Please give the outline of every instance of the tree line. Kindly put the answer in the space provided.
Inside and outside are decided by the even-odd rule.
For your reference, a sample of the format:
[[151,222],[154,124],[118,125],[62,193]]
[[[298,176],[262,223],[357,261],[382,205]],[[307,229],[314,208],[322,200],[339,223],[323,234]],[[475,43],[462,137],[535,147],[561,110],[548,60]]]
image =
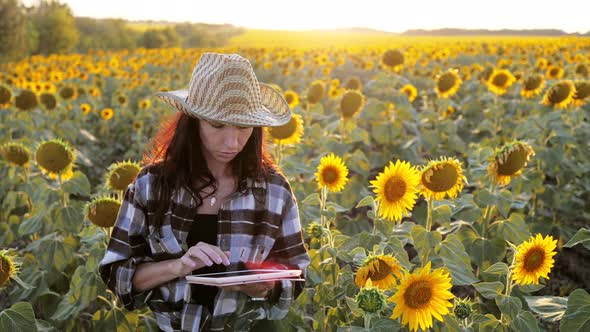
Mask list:
[[70,7],[55,0],[42,0],[30,7],[25,6],[18,0],[0,0],[0,62],[13,61],[27,56],[40,54],[45,55],[57,53],[78,52],[84,53],[91,49],[99,49],[112,50],[121,49],[175,47],[217,47],[225,45],[230,37],[240,34],[242,30],[229,24],[219,25],[184,23],[157,24],[155,28],[149,26],[145,29],[138,29],[131,26],[129,21],[121,19],[97,19],[85,17],[75,17]]

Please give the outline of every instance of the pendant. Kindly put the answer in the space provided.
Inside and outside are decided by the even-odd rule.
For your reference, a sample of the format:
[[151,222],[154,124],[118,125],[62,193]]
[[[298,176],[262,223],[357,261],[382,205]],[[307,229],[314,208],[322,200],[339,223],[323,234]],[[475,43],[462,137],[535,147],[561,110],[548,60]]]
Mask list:
[[213,196],[211,197],[210,206],[211,206],[215,205],[216,201],[216,200],[215,196]]

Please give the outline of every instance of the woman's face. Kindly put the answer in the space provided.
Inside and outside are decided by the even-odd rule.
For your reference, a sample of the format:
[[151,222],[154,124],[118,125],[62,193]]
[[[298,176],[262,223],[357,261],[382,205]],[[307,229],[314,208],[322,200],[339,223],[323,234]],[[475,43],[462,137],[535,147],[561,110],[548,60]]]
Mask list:
[[200,138],[203,145],[202,148],[206,159],[213,160],[223,163],[227,163],[234,159],[237,155],[245,146],[253,131],[253,127],[240,127],[211,122],[204,120],[199,120]]

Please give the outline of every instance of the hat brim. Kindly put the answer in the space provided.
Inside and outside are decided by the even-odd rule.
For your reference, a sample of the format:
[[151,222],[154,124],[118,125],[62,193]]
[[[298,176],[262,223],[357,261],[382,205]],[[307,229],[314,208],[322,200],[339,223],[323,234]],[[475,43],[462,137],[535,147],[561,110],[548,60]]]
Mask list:
[[[199,107],[192,107],[186,103],[188,95],[188,90],[184,89],[164,92],[159,92],[155,94],[158,98],[171,105],[179,111],[189,116],[220,123],[246,127],[280,126],[288,123],[291,117],[291,111],[288,103],[285,99],[282,94],[267,84],[263,83],[259,83],[261,96],[261,107],[255,111],[256,116],[238,114],[234,113],[229,115],[221,113],[215,113],[211,116],[204,116],[203,113],[212,114],[207,110],[203,110]],[[214,116],[219,114],[219,117]]]

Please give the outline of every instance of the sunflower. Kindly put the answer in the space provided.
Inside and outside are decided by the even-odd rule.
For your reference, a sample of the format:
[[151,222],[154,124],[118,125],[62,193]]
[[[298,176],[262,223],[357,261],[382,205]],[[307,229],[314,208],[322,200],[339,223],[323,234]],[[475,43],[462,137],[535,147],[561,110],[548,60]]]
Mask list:
[[542,91],[545,86],[545,80],[542,74],[533,74],[524,79],[520,93],[522,97],[528,98],[532,98],[541,94]]
[[30,90],[26,89],[21,91],[19,95],[15,97],[15,105],[19,110],[26,111],[30,110],[34,108],[38,105],[38,99],[36,94]]
[[549,65],[547,69],[545,74],[548,79],[556,80],[562,78],[564,74],[564,70],[561,67],[553,65]]
[[496,150],[496,153],[491,157],[489,166],[488,167],[488,174],[492,177],[494,182],[500,186],[504,186],[510,183],[511,179],[516,177],[521,173],[523,168],[526,167],[527,163],[534,154],[534,151],[530,145],[521,141],[515,141],[504,146],[500,149]]
[[553,256],[556,254],[556,248],[557,240],[553,240],[553,236],[546,236],[544,239],[540,233],[535,236],[531,236],[529,240],[524,242],[518,246],[515,259],[515,263],[513,267],[513,280],[520,285],[535,284],[539,284],[539,276],[548,279],[548,275],[554,264]]
[[403,92],[407,97],[409,102],[412,103],[415,99],[417,96],[417,91],[416,87],[410,84],[406,84],[401,88],[401,92]]
[[65,86],[61,88],[60,87],[58,94],[62,100],[73,100],[77,98],[77,90],[75,87],[71,86]]
[[391,49],[393,50],[387,50],[383,55],[381,59],[381,63],[386,67],[395,71],[398,71],[403,66],[404,62],[404,55],[401,51],[396,49]]
[[590,70],[589,70],[587,65],[582,63],[579,63],[575,68],[575,74],[578,75],[585,77],[588,77]]
[[298,114],[293,114],[289,122],[281,126],[275,127],[267,127],[267,131],[272,138],[275,144],[284,144],[282,145],[296,144],[300,142],[303,135],[304,129],[302,116]]
[[576,93],[573,98],[573,103],[577,106],[581,106],[585,104],[587,100],[588,96],[590,96],[590,81],[578,81],[580,82],[575,82],[575,85]]
[[440,321],[444,321],[442,317],[450,313],[449,308],[454,306],[449,300],[453,299],[454,295],[450,292],[452,286],[450,275],[441,268],[431,271],[431,262],[428,262],[425,267],[416,269],[412,274],[405,271],[395,294],[387,300],[396,304],[392,314],[391,319],[395,319],[402,316],[402,324],[409,325],[410,330],[415,331],[419,328],[424,331],[433,326],[433,317]]
[[89,114],[92,110],[92,106],[91,105],[87,103],[84,103],[80,105],[80,109],[83,113],[85,115]]
[[384,290],[389,290],[397,284],[396,278],[401,280],[402,276],[402,268],[398,260],[393,255],[371,255],[365,259],[355,275],[355,283],[360,288],[365,287],[368,280],[371,280],[372,284],[377,287]]
[[341,115],[343,119],[350,119],[356,114],[360,112],[364,106],[365,98],[361,92],[356,90],[347,90],[343,95],[340,101],[340,109]]
[[320,239],[321,238],[325,235],[325,231],[324,229],[319,223],[315,222],[311,222],[306,229],[307,234],[311,237],[316,239]]
[[495,69],[490,76],[487,82],[488,89],[494,93],[498,95],[503,95],[507,90],[516,80],[516,79],[509,70],[505,69]]
[[536,60],[535,67],[542,70],[543,70],[547,68],[548,64],[548,60],[544,58],[539,58]]
[[31,157],[31,153],[29,149],[20,143],[14,142],[8,142],[0,146],[0,155],[10,163],[10,164],[27,168],[29,164]]
[[106,176],[106,184],[108,188],[112,190],[121,191],[125,190],[128,186],[135,178],[141,169],[141,165],[135,162],[127,161],[113,163],[109,167],[109,171]]
[[543,98],[542,103],[545,105],[551,106],[555,108],[565,108],[572,102],[575,95],[576,91],[574,83],[570,80],[562,80],[552,85],[549,89],[545,94]]
[[348,181],[349,179],[347,178],[349,171],[340,157],[331,153],[330,155],[322,157],[316,173],[315,174],[319,189],[325,186],[330,192],[338,192],[342,190]]
[[344,87],[349,90],[362,90],[362,84],[359,78],[355,77],[352,77],[348,79],[345,84]]
[[114,113],[113,109],[109,108],[105,108],[101,111],[100,115],[103,119],[108,121],[109,120],[113,117]]
[[454,106],[450,105],[449,105],[445,111],[443,113],[443,118],[448,118],[453,114],[455,113],[456,109]]
[[324,82],[317,80],[313,82],[312,82],[308,89],[307,94],[307,100],[309,104],[315,104],[319,103],[323,96],[324,96],[325,90]]
[[0,252],[0,288],[6,285],[10,278],[14,278],[19,271],[20,266],[15,260],[13,255],[6,249],[2,249]]
[[377,287],[374,287],[370,279],[369,279],[365,285],[365,286],[361,288],[355,299],[357,305],[365,314],[370,315],[377,315],[387,307],[387,300],[386,296],[382,290]]
[[51,111],[55,109],[57,106],[57,98],[51,93],[47,92],[43,92],[39,97],[42,108],[47,111]]
[[462,82],[456,70],[451,69],[445,73],[437,77],[435,85],[435,90],[438,96],[442,98],[447,98],[453,96],[458,90]]
[[123,106],[127,105],[128,101],[128,97],[124,94],[122,93],[117,93],[113,98],[113,103],[120,106]]
[[40,143],[35,152],[35,158],[38,165],[44,174],[48,174],[50,178],[55,178],[59,175],[63,181],[72,177],[73,173],[72,169],[76,158],[74,153],[69,144],[59,139],[52,139]]
[[0,84],[0,105],[10,103],[12,100],[13,94],[12,96],[12,91],[9,86],[8,86],[4,84]]
[[93,87],[89,89],[88,94],[92,97],[98,97],[102,96],[102,93],[100,89],[96,87]]
[[121,205],[120,201],[110,197],[99,197],[87,203],[84,210],[84,214],[91,222],[97,226],[102,227],[110,227],[114,226]]
[[419,194],[418,186],[420,182],[420,176],[418,171],[406,161],[397,160],[395,164],[390,161],[389,166],[386,166],[383,172],[378,174],[375,180],[370,182],[376,195],[376,201],[379,202],[378,215],[388,220],[401,221],[403,214],[406,214],[413,209]]
[[456,198],[458,194],[462,191],[466,179],[462,170],[461,164],[457,159],[453,158],[441,157],[441,160],[431,160],[427,165],[422,168],[420,180],[422,189],[422,193],[427,200],[442,200],[447,196],[452,199]]
[[284,94],[284,97],[287,102],[288,103],[290,108],[292,109],[299,104],[299,96],[295,91],[291,90],[287,90]]
[[138,108],[143,110],[148,109],[150,108],[152,104],[150,99],[142,99],[138,104]]

